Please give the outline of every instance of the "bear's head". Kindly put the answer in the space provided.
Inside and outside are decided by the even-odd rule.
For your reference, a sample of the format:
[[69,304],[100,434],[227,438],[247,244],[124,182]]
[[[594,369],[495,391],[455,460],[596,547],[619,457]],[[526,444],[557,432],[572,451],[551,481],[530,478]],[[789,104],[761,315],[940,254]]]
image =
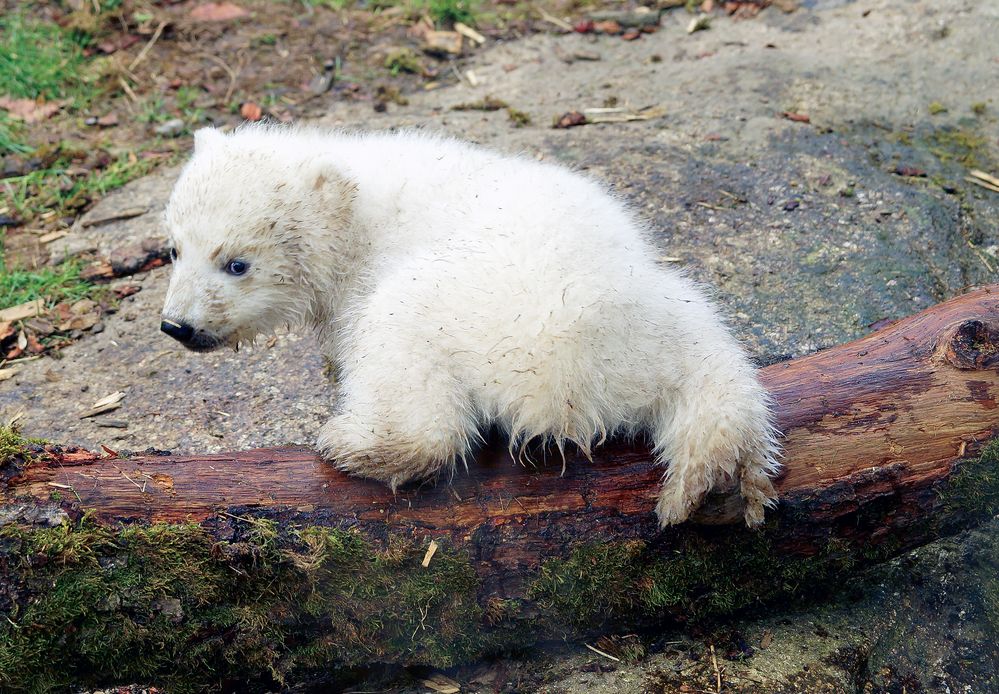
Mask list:
[[179,177],[165,211],[165,222],[171,241],[172,274],[162,315],[161,329],[194,351],[208,351],[224,346],[236,347],[283,326],[301,325],[313,319],[331,289],[325,286],[336,273],[335,248],[348,221],[352,190],[320,153],[300,151],[280,129],[244,128],[229,136],[210,128],[196,132],[194,154]]

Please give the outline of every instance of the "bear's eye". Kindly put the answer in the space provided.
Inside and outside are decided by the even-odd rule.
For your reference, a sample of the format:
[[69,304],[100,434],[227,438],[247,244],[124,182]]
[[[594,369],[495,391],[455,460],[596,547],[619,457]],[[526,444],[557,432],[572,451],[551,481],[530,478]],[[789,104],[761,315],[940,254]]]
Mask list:
[[176,261],[178,257],[178,253],[176,248],[172,246],[169,250],[169,255],[171,262],[175,262]]
[[249,263],[241,260],[232,260],[226,265],[225,270],[228,274],[235,276],[240,276],[246,273],[249,268]]

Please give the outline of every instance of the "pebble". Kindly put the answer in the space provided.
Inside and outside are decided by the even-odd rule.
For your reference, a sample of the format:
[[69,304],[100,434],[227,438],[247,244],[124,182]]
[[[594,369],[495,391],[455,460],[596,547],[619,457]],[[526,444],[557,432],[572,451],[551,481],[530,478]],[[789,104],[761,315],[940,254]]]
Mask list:
[[179,118],[174,118],[158,125],[154,128],[154,132],[159,135],[170,137],[176,137],[181,134],[185,127],[185,122]]

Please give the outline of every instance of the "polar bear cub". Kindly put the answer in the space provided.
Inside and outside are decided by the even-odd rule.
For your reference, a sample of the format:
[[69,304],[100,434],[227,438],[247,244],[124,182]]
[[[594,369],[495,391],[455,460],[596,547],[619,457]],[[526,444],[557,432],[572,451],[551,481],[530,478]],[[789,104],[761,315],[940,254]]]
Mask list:
[[227,135],[209,128],[196,132],[194,153],[174,188],[164,217],[172,240],[173,269],[161,329],[195,351],[237,346],[283,326],[315,326],[323,349],[338,367],[343,388],[338,410],[318,434],[318,450],[340,469],[396,485],[448,471],[468,457],[485,430],[494,425],[507,433],[512,454],[534,440],[562,449],[570,442],[585,454],[612,434],[647,436],[666,471],[656,510],[662,526],[683,522],[717,481],[738,480],[746,503],[745,522],[755,526],[774,502],[777,444],[767,396],[744,352],[702,290],[676,270],[662,266],[633,213],[601,185],[563,167],[505,155],[454,140],[415,133],[355,134],[254,124]]

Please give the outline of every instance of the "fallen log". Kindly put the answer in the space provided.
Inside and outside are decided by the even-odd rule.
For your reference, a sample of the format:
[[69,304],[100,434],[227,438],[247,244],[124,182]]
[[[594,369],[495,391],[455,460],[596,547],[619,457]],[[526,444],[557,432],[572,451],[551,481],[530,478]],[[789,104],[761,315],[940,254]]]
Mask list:
[[653,512],[660,475],[645,446],[613,441],[596,450],[591,462],[569,453],[564,475],[560,459],[526,467],[512,462],[501,444],[490,445],[451,479],[393,494],[382,485],[341,475],[305,448],[266,449],[203,456],[96,454],[49,449],[15,455],[0,466],[6,482],[0,497],[0,690],[35,689],[81,682],[155,681],[178,691],[230,686],[243,691],[373,662],[445,666],[553,636],[575,637],[604,629],[701,620],[780,600],[808,597],[842,583],[847,573],[978,523],[999,511],[999,443],[991,442],[999,422],[999,284],[938,305],[851,343],[763,369],[763,379],[776,400],[779,426],[785,435],[785,471],[778,484],[780,505],[758,532],[741,527],[738,496],[714,494],[693,522],[659,532]]

